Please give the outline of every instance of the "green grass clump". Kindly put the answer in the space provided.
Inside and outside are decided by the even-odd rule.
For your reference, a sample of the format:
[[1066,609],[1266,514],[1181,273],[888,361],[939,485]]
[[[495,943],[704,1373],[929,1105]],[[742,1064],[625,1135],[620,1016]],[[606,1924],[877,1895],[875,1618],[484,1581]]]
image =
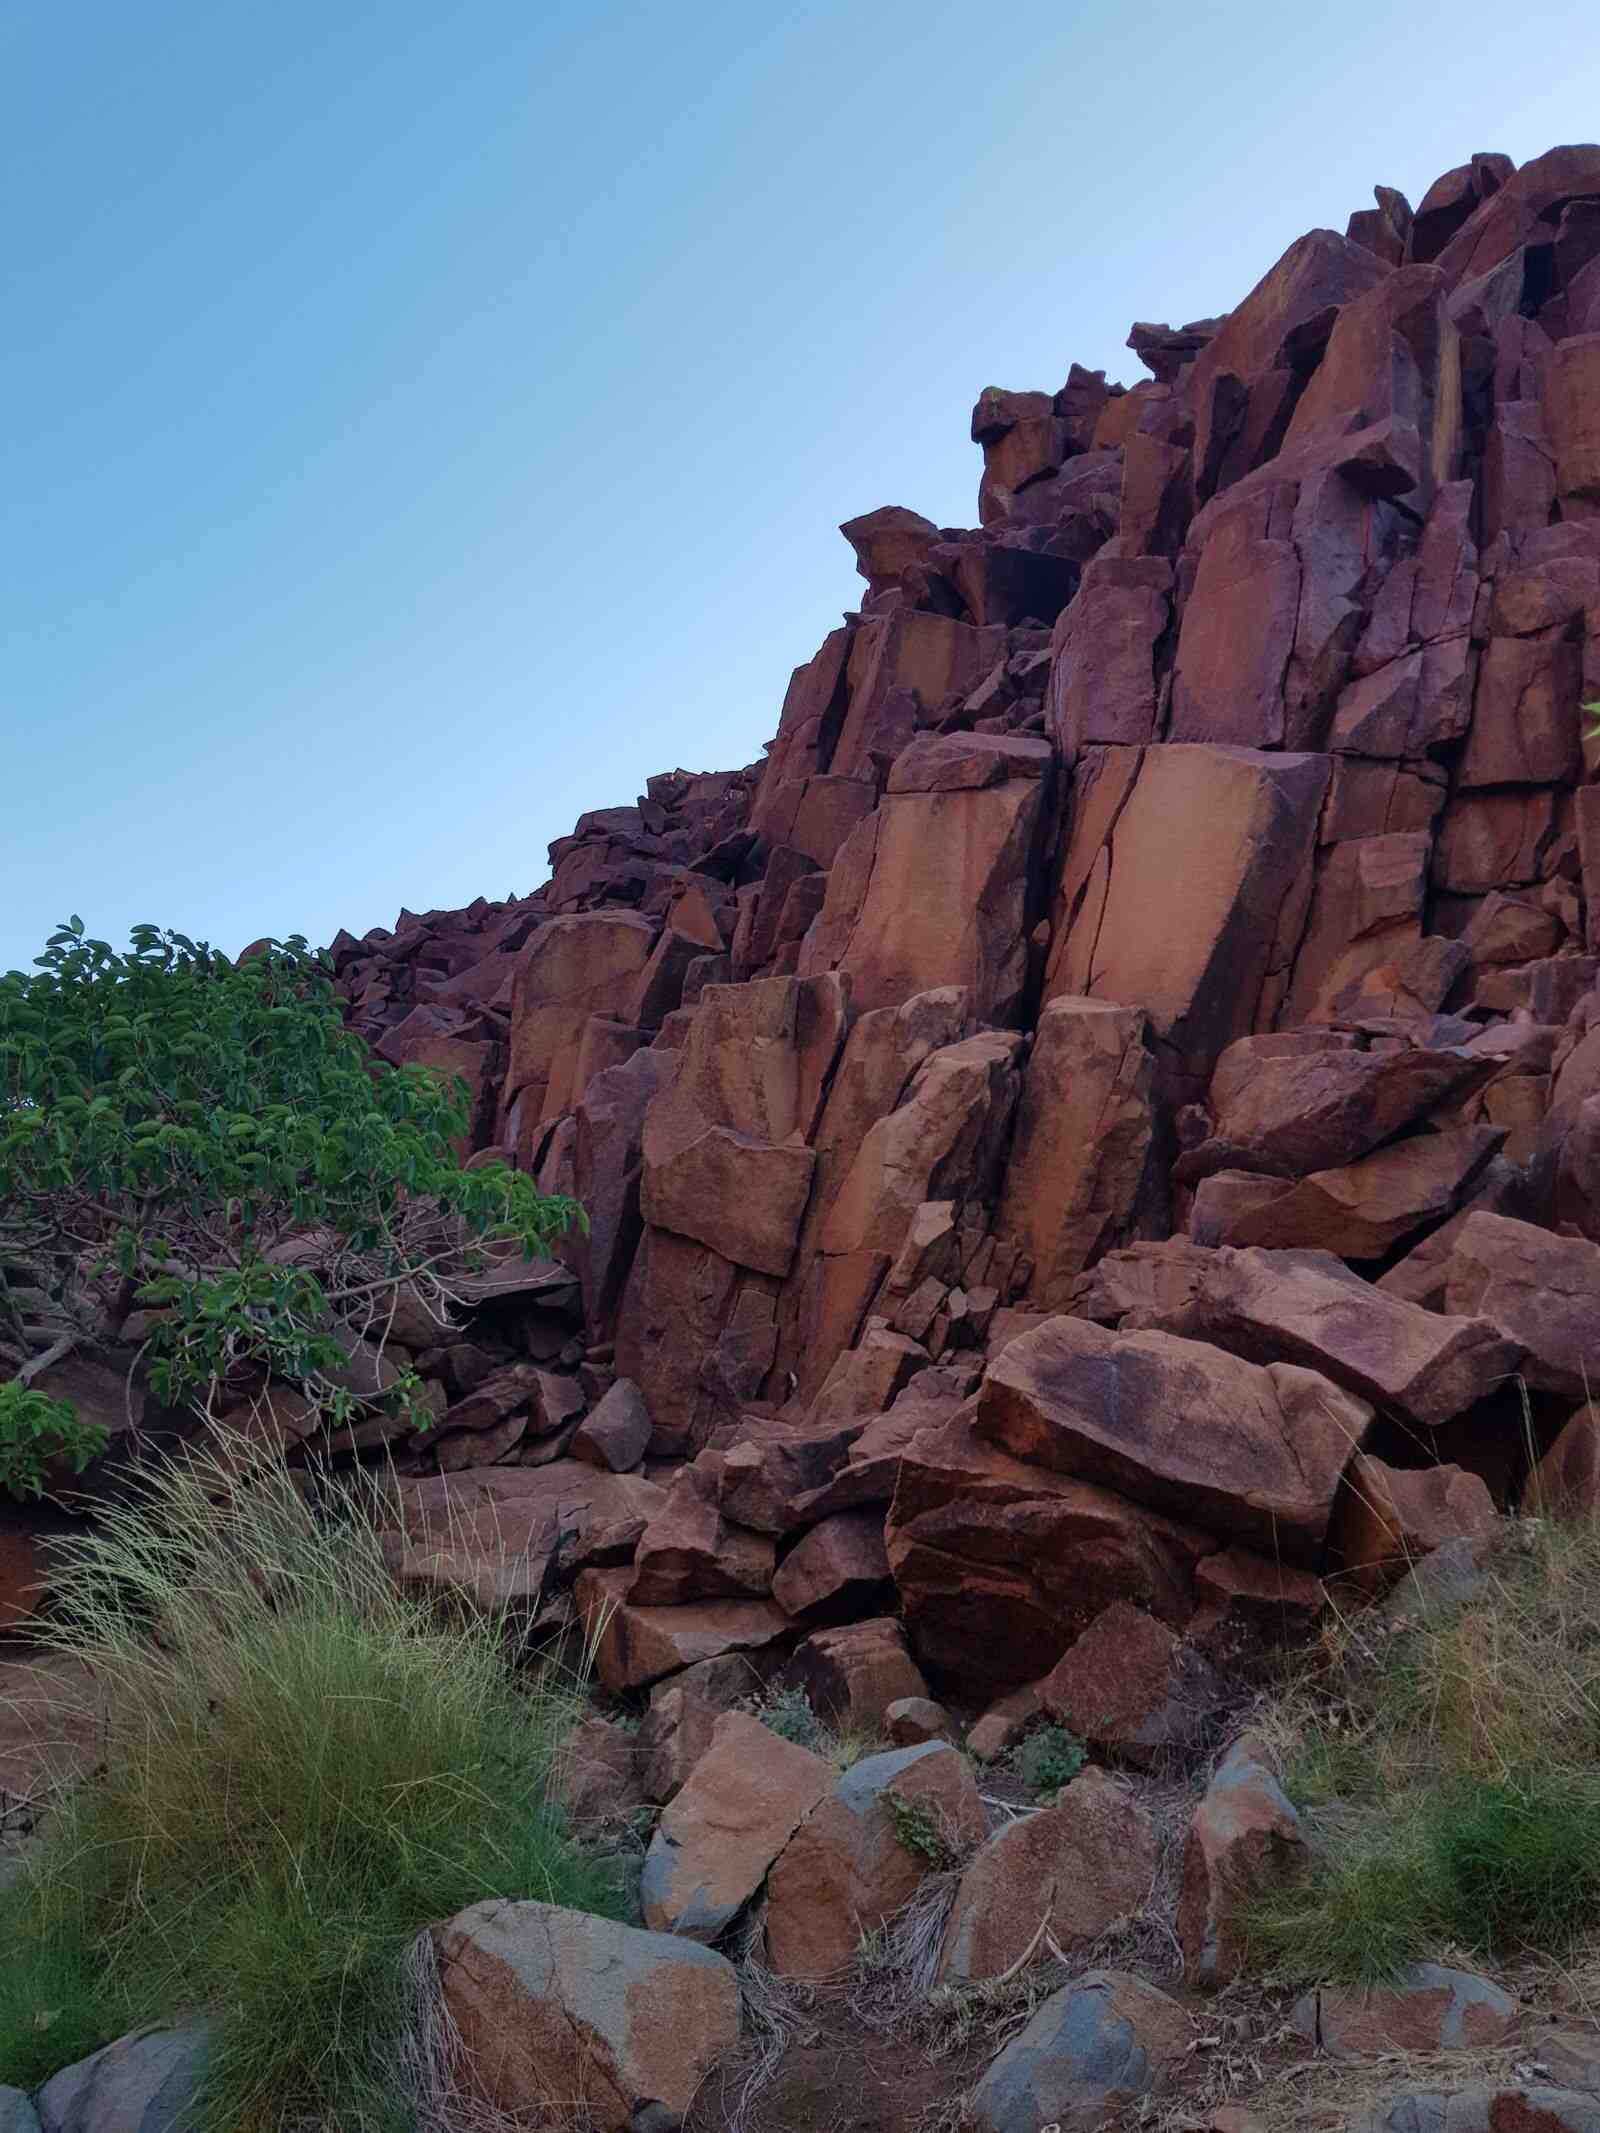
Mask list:
[[95,1669],[102,1754],[95,1775],[61,1800],[21,1879],[0,1896],[0,2081],[26,2087],[133,2026],[203,2013],[214,2027],[203,2112],[204,2133],[399,2132],[415,2119],[417,1995],[411,1952],[421,1930],[482,1897],[534,1898],[591,1910],[614,1906],[606,1871],[573,1842],[548,1796],[552,1758],[575,1713],[570,1688],[520,1679],[508,1666],[501,1624],[446,1621],[395,1586],[373,1520],[358,1507],[308,1508],[286,1468],[199,1463],[166,1468],[70,1551],[51,1640]]
[[1414,1962],[1457,1948],[1496,1958],[1533,1950],[1558,1956],[1600,1932],[1600,1522],[1586,1518],[1566,1524],[1540,1520],[1508,1525],[1486,1585],[1465,1604],[1399,1629],[1374,1614],[1358,1615],[1337,1633],[1317,1670],[1287,1695],[1276,1720],[1286,1745],[1285,1781],[1311,1840],[1308,1871],[1260,1898],[1249,1921],[1255,1956],[1282,1982],[1381,1981]]

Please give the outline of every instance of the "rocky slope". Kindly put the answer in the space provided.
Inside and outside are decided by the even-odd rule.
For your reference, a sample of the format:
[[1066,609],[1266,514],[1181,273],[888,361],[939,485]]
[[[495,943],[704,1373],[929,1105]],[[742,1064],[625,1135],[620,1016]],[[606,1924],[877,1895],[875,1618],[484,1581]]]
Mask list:
[[[1175,1671],[1315,1617],[1330,1572],[1376,1591],[1407,1557],[1484,1521],[1525,1483],[1524,1385],[1536,1453],[1586,1488],[1596,1463],[1583,1403],[1600,1297],[1600,803],[1580,706],[1600,693],[1600,147],[1562,147],[1521,168],[1487,153],[1438,180],[1415,213],[1399,195],[1296,242],[1229,316],[1129,335],[1152,377],[1126,389],[1074,365],[1059,391],[983,391],[971,419],[983,460],[976,529],[945,529],[894,506],[846,524],[866,594],[792,681],[764,763],[726,774],[669,773],[552,846],[550,883],[523,901],[424,914],[332,948],[352,1019],[384,1057],[463,1073],[474,1095],[473,1150],[499,1149],[587,1207],[592,1225],[529,1308],[500,1328],[525,1360],[496,1370],[471,1346],[424,1353],[447,1411],[423,1466],[470,1470],[415,1486],[413,1571],[450,1583],[491,1575],[443,1531],[463,1514],[516,1539],[520,1568],[495,1570],[552,1611],[612,1608],[601,1664],[611,1687],[640,1689],[715,1655],[876,1637],[948,1690],[983,1701],[1080,1659],[1067,1715],[1093,1738],[1099,1680],[1132,1639],[1148,1694],[1115,1725],[1148,1730]],[[569,1516],[575,1473],[599,1494]]]

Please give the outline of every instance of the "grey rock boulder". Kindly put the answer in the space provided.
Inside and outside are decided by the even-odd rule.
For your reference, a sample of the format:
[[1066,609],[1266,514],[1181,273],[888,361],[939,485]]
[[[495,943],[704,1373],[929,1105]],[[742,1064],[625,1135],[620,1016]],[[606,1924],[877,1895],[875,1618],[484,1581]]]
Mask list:
[[42,2086],[34,2099],[41,2133],[186,2133],[193,2123],[206,2061],[207,2035],[201,2027],[129,2033],[84,2060],[62,2070]]
[[977,2133],[1037,2133],[1045,2125],[1058,2124],[1064,2133],[1088,2133],[1154,2089],[1163,2072],[1188,2045],[1192,2026],[1182,2006],[1155,1987],[1125,1972],[1092,1971],[1050,1997],[1018,2036],[995,2059],[973,2093],[972,2114]]

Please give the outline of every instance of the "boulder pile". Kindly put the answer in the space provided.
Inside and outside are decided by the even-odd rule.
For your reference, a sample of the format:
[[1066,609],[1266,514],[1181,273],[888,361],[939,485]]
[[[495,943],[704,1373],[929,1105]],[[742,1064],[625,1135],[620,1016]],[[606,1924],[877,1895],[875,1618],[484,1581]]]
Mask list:
[[1399,194],[1295,242],[1227,316],[1129,335],[1151,376],[1127,388],[1073,365],[1060,389],[980,393],[978,527],[946,529],[896,505],[846,523],[865,593],[791,682],[764,762],[724,774],[670,773],[554,844],[546,887],[331,944],[348,1015],[381,1057],[460,1073],[471,1095],[468,1158],[498,1150],[590,1216],[523,1291],[485,1300],[503,1347],[436,1339],[416,1359],[441,1388],[438,1427],[409,1451],[407,1574],[591,1628],[607,1688],[650,1698],[647,1764],[664,1799],[711,1742],[733,1678],[795,1681],[847,1728],[929,1695],[1051,1717],[1136,1767],[1201,1740],[1227,1669],[1266,1641],[1313,1626],[1333,1578],[1368,1596],[1529,1489],[1600,1490],[1586,1396],[1600,1369],[1600,766],[1582,707],[1600,696],[1600,147],[1562,147],[1524,166],[1484,153],[1437,181],[1414,212]]

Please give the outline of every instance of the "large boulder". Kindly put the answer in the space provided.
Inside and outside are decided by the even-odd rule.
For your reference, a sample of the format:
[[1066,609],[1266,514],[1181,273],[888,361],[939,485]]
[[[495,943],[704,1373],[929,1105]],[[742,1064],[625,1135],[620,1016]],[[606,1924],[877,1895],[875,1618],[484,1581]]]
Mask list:
[[768,1965],[781,1976],[816,1979],[842,1971],[856,1955],[862,1935],[876,1931],[911,1897],[925,1876],[972,1846],[983,1834],[983,1812],[971,1771],[960,1753],[947,1743],[932,1742],[870,1756],[848,1768],[796,1832],[769,1874],[766,1939]]
[[[1290,1363],[1318,1373],[1347,1392],[1415,1426],[1436,1429],[1507,1384],[1524,1360],[1525,1347],[1487,1316],[1439,1315],[1368,1283],[1331,1255],[1319,1251],[1215,1250],[1190,1302],[1160,1321],[1166,1329],[1262,1364]],[[1348,1447],[1359,1448],[1359,1432]]]
[[[1442,1132],[1425,1132],[1393,1144],[1347,1166],[1315,1172],[1294,1183],[1224,1171],[1202,1181],[1196,1195],[1197,1212],[1230,1181],[1234,1187],[1228,1211],[1204,1241],[1239,1246],[1323,1250],[1348,1260],[1378,1260],[1420,1227],[1447,1218],[1471,1189],[1506,1138],[1504,1128],[1478,1125]],[[1199,1220],[1191,1226],[1201,1236]]]
[[757,1652],[777,1641],[792,1625],[771,1600],[727,1598],[661,1606],[634,1604],[627,1596],[633,1571],[597,1568],[581,1571],[574,1586],[574,1598],[586,1633],[594,1644],[595,1666],[600,1682],[615,1695],[643,1688],[699,1662],[737,1652]]
[[1341,1472],[1372,1421],[1371,1408],[1314,1372],[1287,1364],[1256,1365],[1205,1344],[1160,1333],[1115,1333],[1087,1321],[1060,1316],[1013,1341],[990,1363],[979,1397],[978,1435],[1021,1460],[1119,1491],[1154,1508],[1202,1520],[1211,1528],[1306,1563],[1315,1560],[1322,1546]]
[[469,2056],[474,2079],[488,2102],[507,2115],[552,2108],[579,2113],[604,2133],[626,2133],[644,2123],[666,2130],[681,2123],[704,2077],[739,2041],[740,2009],[737,1973],[724,1958],[688,1939],[633,1928],[543,1903],[488,1900],[473,1905],[434,1930],[443,1998]]
[[1152,1616],[1123,1602],[1114,1602],[1075,1641],[1039,1688],[1043,1707],[1075,1735],[1122,1762],[1143,1768],[1197,1746],[1224,1701],[1220,1682],[1207,1662]]
[[1519,2017],[1519,2007],[1512,1995],[1484,1977],[1426,1962],[1412,1967],[1391,1983],[1364,1987],[1325,1986],[1298,2001],[1291,2018],[1294,2028],[1337,2058],[1384,2051],[1436,2052],[1493,2047],[1506,2041]]
[[397,1566],[404,1581],[419,1589],[468,1601],[488,1612],[509,1605],[532,1606],[545,1596],[561,1555],[594,1531],[651,1518],[664,1502],[664,1491],[641,1476],[612,1474],[574,1460],[558,1459],[538,1467],[487,1467],[397,1483],[402,1539]]
[[1191,1181],[1216,1171],[1234,1170],[1293,1178],[1348,1166],[1395,1137],[1434,1108],[1489,1077],[1493,1063],[1464,1050],[1415,1048],[1364,1052],[1332,1032],[1310,1031],[1241,1039],[1219,1059],[1209,1095],[1213,1124],[1209,1139],[1179,1158],[1178,1175]]
[[929,1667],[982,1698],[1036,1680],[1051,1669],[1074,1637],[1114,1600],[1125,1600],[1180,1625],[1191,1611],[1193,1568],[1216,1544],[1194,1528],[1129,1501],[1125,1494],[1031,1464],[976,1436],[970,1411],[920,1435],[906,1452],[886,1531],[889,1560],[914,1648]]
[[739,986],[709,986],[695,1008],[678,1073],[649,1106],[643,1127],[641,1205],[644,1221],[700,1243],[734,1264],[779,1277],[789,1272],[816,1158],[807,1143],[845,1026],[845,990],[836,979],[773,978]]
[[910,1654],[899,1622],[891,1616],[876,1616],[855,1623],[817,1631],[799,1643],[783,1674],[786,1687],[802,1691],[819,1717],[845,1737],[870,1738],[880,1732],[890,1706],[908,1699],[927,1698],[927,1685]]
[[1149,2093],[1190,2044],[1190,2020],[1180,2004],[1140,1978],[1116,1971],[1093,1971],[1053,1994],[991,2064],[972,2097],[972,2120],[979,2133],[1038,2133],[1046,2125],[1057,2125],[1063,2133],[1092,2133]]
[[508,1130],[518,1153],[529,1157],[537,1147],[539,1125],[570,1107],[574,1065],[589,1015],[620,1019],[648,962],[658,928],[635,911],[606,910],[553,918],[537,929],[522,954],[513,983],[505,1109],[517,1119]]
[[636,1549],[634,1578],[627,1594],[632,1605],[650,1607],[675,1606],[691,1600],[763,1596],[772,1588],[775,1559],[774,1543],[768,1537],[733,1524],[723,1516],[718,1499],[722,1454],[708,1451],[673,1476],[664,1501],[647,1524]]
[[1419,1469],[1398,1469],[1368,1454],[1360,1454],[1351,1463],[1330,1535],[1332,1552],[1342,1566],[1341,1584],[1368,1597],[1379,1595],[1429,1553],[1459,1537],[1491,1534],[1499,1521],[1495,1502],[1483,1479],[1452,1464]]
[[772,1864],[800,1824],[830,1789],[837,1773],[824,1758],[782,1738],[751,1716],[733,1711],[716,1720],[707,1751],[661,1817],[646,1856],[640,1895],[645,1925],[711,1943],[758,1892]]
[[1091,1943],[1145,1905],[1158,1867],[1158,1846],[1150,1816],[1129,1790],[1099,1770],[1087,1770],[1065,1788],[1053,1803],[1006,1825],[980,1848],[962,1875],[938,1962],[941,1983],[973,1984],[1008,1973],[1031,1949],[1041,1945],[1041,1927],[1063,1951]]

